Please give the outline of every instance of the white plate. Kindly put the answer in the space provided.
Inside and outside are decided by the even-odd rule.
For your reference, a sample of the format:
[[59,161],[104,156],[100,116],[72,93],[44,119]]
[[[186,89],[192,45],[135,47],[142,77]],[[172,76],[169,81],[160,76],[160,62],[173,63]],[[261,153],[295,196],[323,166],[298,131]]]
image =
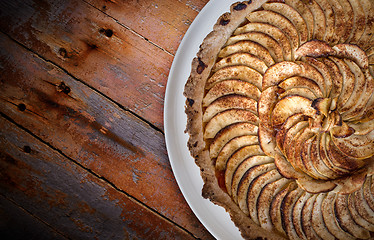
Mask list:
[[194,160],[190,155],[187,145],[188,135],[184,133],[186,125],[187,118],[184,112],[185,98],[183,95],[184,86],[190,74],[192,59],[195,57],[200,45],[207,34],[213,30],[213,26],[222,14],[229,11],[232,3],[237,2],[237,0],[211,0],[202,10],[195,19],[186,33],[179,47],[174,59],[169,75],[167,84],[164,108],[164,120],[166,144],[171,165],[173,171],[178,184],[187,202],[195,214],[201,222],[216,239],[242,239],[239,231],[230,218],[228,213],[221,207],[215,205],[201,196],[203,182],[201,178],[199,169],[195,164]]

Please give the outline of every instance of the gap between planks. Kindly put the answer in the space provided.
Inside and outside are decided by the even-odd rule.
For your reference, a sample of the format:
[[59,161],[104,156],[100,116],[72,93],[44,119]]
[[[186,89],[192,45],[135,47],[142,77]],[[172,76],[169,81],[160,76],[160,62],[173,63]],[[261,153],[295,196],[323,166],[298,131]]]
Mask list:
[[0,116],[2,117],[16,126],[27,133],[34,138],[44,144],[64,157],[80,168],[84,170],[95,177],[101,180],[108,185],[113,188],[118,192],[125,195],[125,196],[129,198],[129,200],[133,201],[141,206],[142,206],[160,217],[188,234],[194,238],[196,238],[191,232],[186,229],[165,216],[161,214],[137,199],[126,192],[120,189],[114,184],[104,177],[85,167],[81,164],[76,161],[63,153],[63,152],[37,136],[27,129],[17,123],[12,119],[0,111]]

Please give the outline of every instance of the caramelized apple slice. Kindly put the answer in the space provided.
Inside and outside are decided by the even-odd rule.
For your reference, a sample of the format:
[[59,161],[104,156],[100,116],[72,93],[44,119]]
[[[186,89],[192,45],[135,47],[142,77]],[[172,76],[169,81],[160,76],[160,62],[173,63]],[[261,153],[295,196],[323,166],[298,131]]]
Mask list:
[[269,35],[259,32],[248,32],[242,34],[236,35],[229,38],[226,44],[227,45],[231,45],[237,42],[242,41],[252,41],[257,43],[264,47],[268,50],[270,55],[271,55],[275,62],[280,62],[284,60],[283,55],[282,49],[279,43],[271,37]]
[[369,158],[374,155],[374,131],[372,131],[365,135],[358,135],[354,134],[345,138],[333,138],[333,140],[338,149],[344,154],[351,156],[354,158],[359,159],[364,159]]
[[284,59],[288,61],[292,60],[291,54],[292,54],[291,48],[291,44],[289,38],[278,28],[274,26],[267,23],[261,23],[255,22],[253,23],[248,23],[245,25],[235,30],[234,35],[237,35],[249,32],[260,32],[268,35],[278,42],[282,48]]
[[280,179],[282,177],[281,176],[277,170],[278,169],[274,169],[269,171],[268,171],[260,175],[254,179],[253,180],[248,189],[247,202],[248,209],[249,213],[249,215],[253,221],[257,224],[260,224],[258,217],[257,210],[257,206],[262,204],[264,203],[258,202],[258,198],[262,189],[268,184],[275,181]]
[[249,187],[254,179],[260,175],[264,173],[268,172],[272,170],[275,170],[275,165],[272,163],[268,163],[270,164],[265,164],[256,166],[248,170],[248,173],[244,175],[242,179],[239,184],[237,192],[237,202],[240,209],[248,216],[250,215],[248,208],[247,202],[249,191]]
[[312,39],[314,39],[323,40],[326,30],[326,18],[324,13],[322,9],[318,3],[314,0],[307,0],[309,1],[305,2],[311,11],[313,15],[314,21],[314,30]]
[[302,226],[303,215],[302,214],[303,208],[305,207],[306,203],[312,196],[313,195],[307,192],[303,192],[299,199],[296,202],[292,211],[291,218],[292,216],[292,222],[297,235],[299,239],[305,239],[307,238]]
[[257,101],[260,97],[261,95],[261,91],[254,85],[248,82],[247,82],[240,80],[226,80],[217,83],[211,88],[205,96],[203,100],[203,106],[206,107],[212,103],[214,101],[220,97],[232,94],[242,95],[247,97],[252,98]]
[[322,75],[325,81],[325,85],[324,83],[325,89],[326,87],[324,98],[329,97],[332,89],[333,83],[333,78],[330,72],[328,67],[321,61],[319,61],[313,58],[309,58],[309,57],[305,59],[307,63],[308,63],[317,69]]
[[360,0],[349,0],[350,3],[352,7],[354,15],[354,23],[351,36],[349,37],[348,42],[353,43],[357,43],[360,38],[364,32],[366,23],[365,10],[362,6],[360,2]]
[[351,35],[353,29],[354,21],[354,14],[353,9],[349,1],[350,0],[339,0],[339,2],[341,5],[343,9],[344,13],[343,18],[344,18],[345,30],[343,35],[340,39],[339,43],[343,43],[348,42],[348,40]]
[[230,189],[231,187],[231,196],[235,203],[238,203],[238,191],[240,183],[243,179],[244,178],[254,179],[257,176],[269,170],[271,168],[265,167],[260,167],[256,168],[253,166],[260,166],[265,165],[270,166],[272,165],[266,165],[273,163],[273,159],[267,156],[253,156],[246,159],[238,166],[233,175],[231,184]]
[[326,226],[330,233],[334,235],[336,238],[341,239],[354,240],[355,238],[350,234],[342,229],[337,221],[337,217],[336,217],[334,209],[334,205],[336,194],[336,193],[331,192],[327,194],[327,195],[324,199],[322,204],[322,208],[323,218]]
[[217,114],[226,110],[233,109],[243,109],[248,110],[257,115],[257,103],[258,102],[253,99],[244,96],[238,95],[228,95],[217,99],[208,106],[204,112],[203,117],[203,121],[204,123],[209,121]]
[[326,22],[326,26],[324,38],[323,37],[324,41],[325,41],[329,43],[334,44],[338,42],[336,35],[334,35],[335,29],[335,22],[334,13],[332,7],[328,1],[329,0],[315,0],[322,9],[325,16]]
[[[367,69],[369,64],[368,62],[368,58],[365,52],[361,48],[356,45],[350,44],[339,44],[332,47],[335,51],[337,56],[350,59],[357,63],[359,67],[363,69]],[[351,0],[354,1],[358,1],[356,0]]]
[[218,57],[223,58],[238,52],[246,52],[258,57],[260,59],[265,62],[267,66],[271,66],[275,63],[274,60],[267,49],[261,45],[255,42],[251,41],[240,41],[236,43],[225,47],[219,52]]
[[332,43],[334,45],[338,43],[340,39],[344,36],[345,28],[345,21],[344,10],[342,6],[339,2],[339,0],[328,0],[328,1],[331,6],[334,13],[335,21],[334,40]]
[[348,195],[346,194],[337,194],[334,204],[334,208],[337,220],[341,226],[342,229],[346,229],[352,235],[357,238],[362,239],[369,239],[370,237],[370,233],[368,230],[357,224],[351,216],[348,206]]
[[272,112],[272,114],[271,118],[273,126],[279,126],[279,125],[284,123],[288,117],[297,113],[302,113],[307,116],[314,117],[317,113],[316,108],[315,110],[312,106],[312,101],[306,98],[299,96],[290,96],[280,100],[275,106]]
[[266,185],[261,191],[257,201],[257,211],[259,223],[261,227],[269,231],[271,231],[275,230],[275,228],[271,220],[270,211],[271,205],[274,200],[274,196],[275,196],[291,182],[291,181],[285,178],[281,178],[277,180]]
[[312,224],[313,228],[319,237],[323,239],[335,239],[335,238],[328,230],[324,221],[323,216],[322,203],[327,194],[325,193],[320,193],[322,194],[318,194],[313,206],[312,215]]
[[342,90],[343,78],[343,77],[337,65],[331,60],[327,58],[324,58],[320,60],[325,64],[329,71],[331,76],[333,76],[332,79],[332,89],[329,96],[331,98],[335,101],[335,106],[336,104],[336,100],[340,95]]
[[349,194],[347,197],[348,204],[348,208],[351,215],[353,219],[357,224],[370,231],[374,231],[374,224],[371,223],[367,221],[361,216],[356,207],[355,201],[354,194]]
[[322,91],[321,90],[316,82],[311,79],[310,79],[303,77],[298,76],[294,76],[285,80],[278,84],[279,87],[285,90],[288,90],[294,88],[302,88],[300,87],[306,88],[312,92],[317,97],[323,97]]
[[261,89],[262,85],[262,75],[257,71],[249,67],[245,66],[229,66],[231,67],[226,67],[219,70],[212,75],[207,81],[206,85],[206,89],[209,89],[213,87],[216,83],[221,81],[230,79],[241,80],[251,83],[260,89]]
[[282,3],[274,2],[272,3],[266,3],[262,5],[263,9],[271,11],[276,12],[282,15],[292,22],[293,24],[296,28],[299,35],[299,40],[300,44],[302,44],[308,40],[308,29],[306,24],[303,18],[302,17],[295,9],[288,5]]
[[225,182],[228,194],[231,195],[231,189],[233,178],[233,176],[239,165],[246,159],[253,156],[265,156],[259,145],[249,145],[251,146],[246,146],[237,150],[227,161],[226,165],[225,178]]
[[277,85],[285,79],[295,76],[300,74],[302,70],[300,66],[297,64],[293,62],[281,62],[270,67],[266,72],[263,78],[262,91],[263,89],[263,91],[272,86],[276,86]]
[[314,67],[308,63],[299,61],[297,63],[299,64],[302,70],[300,76],[310,79],[317,83],[323,94],[323,96],[327,96],[327,90],[326,86],[325,81],[322,74]]
[[249,22],[253,22],[268,23],[275,26],[284,32],[289,38],[291,42],[291,48],[293,49],[297,49],[299,45],[299,39],[297,30],[290,20],[280,14],[277,13],[272,11],[262,10],[264,11],[257,11],[250,13],[247,17],[247,18]]
[[281,212],[282,221],[284,225],[284,227],[288,237],[292,239],[297,239],[298,237],[292,220],[293,216],[292,215],[294,206],[297,201],[303,193],[304,192],[301,188],[296,188],[296,189],[292,191],[288,194],[286,196],[283,200],[281,206],[282,211]]
[[264,61],[253,55],[249,53],[235,53],[233,54],[228,56],[222,59],[215,64],[211,72],[215,72],[220,69],[225,67],[239,65],[243,65],[254,69],[262,74],[264,74],[268,67],[266,65]]
[[234,124],[224,128],[218,132],[215,137],[212,141],[209,147],[210,147],[210,152],[213,156],[220,152],[223,147],[232,139],[239,136],[246,135],[256,135],[257,137],[258,127],[255,125],[247,122],[244,122],[240,123]]
[[362,49],[366,49],[371,46],[372,46],[372,44],[371,40],[374,33],[374,3],[370,0],[363,0],[360,2],[364,11],[366,19],[366,26],[365,30],[363,34],[360,38],[357,44],[358,45],[362,47]]
[[306,237],[306,239],[310,239],[317,240],[321,239],[317,234],[314,229],[312,225],[312,218],[315,213],[313,211],[313,207],[315,202],[318,195],[317,194],[313,194],[306,202],[303,207],[302,209],[301,216],[301,223],[302,229]]
[[216,169],[222,171],[225,169],[228,158],[237,150],[245,146],[248,146],[258,144],[258,137],[254,135],[244,135],[242,136],[238,136],[232,139],[228,142],[224,146],[219,152],[210,152],[210,156],[212,159],[217,158],[216,161]]

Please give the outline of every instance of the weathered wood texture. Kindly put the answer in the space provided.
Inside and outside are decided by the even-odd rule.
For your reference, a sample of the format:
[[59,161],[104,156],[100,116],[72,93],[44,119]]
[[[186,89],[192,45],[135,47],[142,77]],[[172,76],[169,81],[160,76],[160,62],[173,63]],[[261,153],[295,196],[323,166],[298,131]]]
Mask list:
[[[39,235],[40,239],[54,239],[66,237],[72,239],[194,239],[191,235],[182,229],[176,227],[171,223],[115,189],[111,186],[83,169],[62,155],[15,126],[0,116],[0,167],[1,171],[0,178],[0,193],[7,198],[17,203],[43,222],[48,223],[50,227],[39,225],[34,228],[32,233],[29,228],[31,236],[24,239],[35,239]],[[11,229],[6,229],[5,233],[9,235]],[[6,217],[0,212],[1,218]],[[28,218],[20,221],[30,221]],[[18,229],[21,236],[22,229]],[[13,229],[17,226],[8,226]]]
[[55,65],[44,60],[17,44],[5,35],[0,34],[0,66],[2,74],[0,76],[0,108],[1,112],[32,133],[87,169],[106,179],[114,185],[189,231],[197,237],[206,238],[211,237],[198,221],[186,203],[179,190],[170,167],[166,152],[163,134],[142,121],[127,111],[123,110],[104,96],[71,77]]

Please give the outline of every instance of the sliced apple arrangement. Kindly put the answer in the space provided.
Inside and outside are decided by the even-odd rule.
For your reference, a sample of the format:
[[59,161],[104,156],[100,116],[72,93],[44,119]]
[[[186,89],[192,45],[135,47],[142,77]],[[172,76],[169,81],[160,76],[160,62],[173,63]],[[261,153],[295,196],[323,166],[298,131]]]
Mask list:
[[[249,12],[220,49],[205,83],[201,106],[201,118],[191,117],[193,97],[187,93],[188,100],[186,111],[193,124],[202,121],[202,138],[214,169],[218,185],[250,220],[262,228],[290,239],[370,239],[374,237],[374,83],[373,75],[374,57],[374,2],[370,0],[275,0],[267,1],[254,11]],[[196,137],[192,136],[189,143],[194,157],[199,158],[196,148]]]

